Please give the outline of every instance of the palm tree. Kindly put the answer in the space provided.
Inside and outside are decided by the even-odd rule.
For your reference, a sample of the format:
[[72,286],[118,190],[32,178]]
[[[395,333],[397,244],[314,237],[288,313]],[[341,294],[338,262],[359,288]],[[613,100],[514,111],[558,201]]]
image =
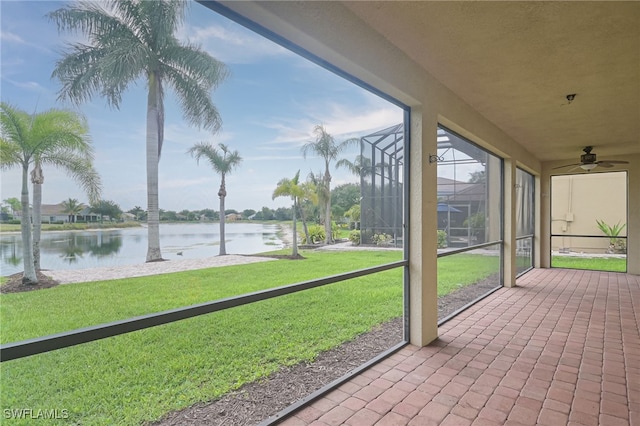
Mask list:
[[309,153],[313,153],[323,158],[325,165],[325,171],[321,181],[322,188],[322,192],[330,194],[328,197],[322,197],[324,200],[325,219],[325,244],[332,242],[331,215],[331,207],[330,186],[331,180],[330,167],[331,161],[337,160],[339,154],[352,145],[360,141],[358,138],[353,138],[337,143],[331,134],[328,133],[322,125],[316,125],[313,132],[316,136],[315,140],[307,143],[302,148],[303,156],[306,158]]
[[[330,202],[331,195],[330,193],[330,189],[328,189],[324,182],[322,172],[317,173],[310,172],[307,177],[307,181],[310,182],[311,187],[315,189],[315,199],[317,200],[317,204],[326,207],[328,201]],[[319,222],[321,222],[320,214],[319,212],[317,217]],[[326,234],[326,227],[325,232]],[[325,240],[326,242],[326,235]]]
[[77,104],[90,100],[95,93],[105,96],[110,106],[119,108],[123,93],[131,83],[144,79],[148,88],[146,130],[146,149],[148,224],[148,239],[147,262],[162,260],[159,237],[158,165],[164,137],[164,105],[165,85],[172,87],[181,105],[185,119],[192,124],[216,132],[221,124],[221,119],[209,93],[227,76],[226,66],[195,45],[180,43],[174,35],[184,19],[186,2],[181,0],[142,1],[138,0],[110,0],[100,2],[81,1],[50,13],[49,18],[56,22],[59,30],[79,31],[87,35],[89,42],[72,44],[62,59],[58,61],[52,75],[62,83],[60,98],[69,100]]
[[200,158],[204,157],[210,164],[216,173],[221,174],[221,182],[218,194],[220,201],[220,248],[219,255],[226,255],[225,234],[225,198],[227,194],[226,187],[225,176],[233,171],[242,161],[238,151],[231,152],[225,144],[219,143],[219,150],[210,144],[206,143],[200,143],[193,146],[188,153],[194,157],[199,164]]
[[340,159],[336,164],[336,168],[344,167],[357,177],[363,177],[371,174],[372,170],[371,159],[367,157],[361,155],[357,155],[353,163],[347,159]]
[[35,158],[34,168],[31,172],[31,181],[33,185],[33,243],[34,261],[36,270],[40,270],[40,253],[42,190],[44,179],[42,164],[48,164],[65,170],[86,192],[91,201],[97,200],[100,196],[101,185],[99,176],[92,165],[93,158],[92,149],[89,143],[88,132],[78,130],[58,134],[58,138],[71,138],[86,137],[86,143],[79,144],[72,149],[54,150],[44,152]]
[[298,254],[297,233],[296,211],[299,204],[299,199],[305,194],[299,183],[299,176],[300,172],[299,169],[293,179],[284,178],[279,181],[277,186],[272,195],[272,199],[279,197],[286,196],[291,197],[293,204],[292,212],[293,226],[293,241],[292,256],[297,258]]
[[[23,259],[24,263],[23,284],[37,284],[37,279],[34,258],[28,183],[29,167],[37,162],[61,166],[75,178],[78,170],[66,167],[72,158],[81,158],[89,163],[92,157],[92,152],[87,135],[86,123],[82,117],[73,112],[55,109],[32,115],[4,103],[0,103],[0,168],[4,170],[17,166],[22,167],[21,211],[21,229],[23,245]],[[87,181],[80,179],[80,183],[86,183],[86,190],[99,192],[100,184],[98,175],[93,173]],[[39,208],[41,200],[36,200]]]
[[300,184],[299,185],[302,190],[303,195],[301,197],[298,207],[300,211],[300,215],[303,225],[303,230],[305,234],[305,240],[308,244],[310,241],[308,229],[307,224],[307,219],[305,209],[305,205],[309,205],[316,206],[318,203],[318,199],[317,190],[314,184],[311,180],[307,179],[307,181]]
[[79,203],[77,199],[70,198],[62,202],[62,212],[69,214],[69,222],[71,223],[76,221],[76,216],[86,207],[81,203]]

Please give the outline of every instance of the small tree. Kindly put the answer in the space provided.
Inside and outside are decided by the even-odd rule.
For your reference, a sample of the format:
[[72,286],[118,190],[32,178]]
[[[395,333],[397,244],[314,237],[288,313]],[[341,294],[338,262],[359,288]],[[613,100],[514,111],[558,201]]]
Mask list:
[[95,213],[100,215],[100,222],[104,221],[103,220],[103,216],[108,216],[112,219],[120,219],[122,212],[121,208],[116,202],[108,200],[101,200],[93,204],[92,204],[90,208],[91,212]]
[[62,205],[62,212],[68,214],[70,224],[76,222],[76,216],[86,207],[81,203],[79,203],[77,199],[69,198],[61,203]]
[[5,203],[10,206],[12,216],[16,217],[16,213],[20,211],[21,207],[21,203],[19,199],[15,197],[11,197],[13,198],[8,198],[2,201]]
[[220,248],[219,255],[226,255],[225,234],[225,199],[227,194],[225,178],[227,174],[231,173],[242,162],[242,158],[237,151],[230,151],[228,147],[222,143],[218,145],[219,149],[207,143],[200,143],[193,146],[188,152],[196,159],[197,163],[203,157],[208,161],[216,173],[220,174],[221,178],[221,182],[218,194],[220,201]]
[[293,202],[292,210],[293,232],[293,240],[292,257],[298,257],[297,231],[296,212],[300,197],[304,195],[303,189],[299,185],[299,177],[300,171],[299,169],[293,179],[284,178],[279,181],[277,187],[273,192],[272,199],[279,197],[286,196],[291,198]]

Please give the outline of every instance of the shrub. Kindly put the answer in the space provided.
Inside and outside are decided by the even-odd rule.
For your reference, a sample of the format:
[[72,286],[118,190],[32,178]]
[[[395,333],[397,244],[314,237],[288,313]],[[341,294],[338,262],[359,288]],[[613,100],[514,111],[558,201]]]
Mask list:
[[364,229],[366,230],[361,230],[361,243],[364,244],[369,244],[373,242],[372,240],[373,234],[372,230],[370,229]]
[[331,226],[332,232],[332,236],[331,236],[333,241],[337,240],[339,236],[339,231],[340,229],[338,225],[335,221],[332,221]]
[[325,231],[323,226],[319,225],[310,225],[308,228],[309,237],[310,241],[306,241],[306,236],[303,236],[302,239],[303,244],[314,244],[323,242],[325,239]]
[[349,237],[348,237],[352,244],[353,245],[360,245],[360,236],[361,238],[360,231],[358,230],[354,230],[349,233]]
[[392,237],[391,235],[384,233],[380,233],[382,234],[374,234],[372,238],[372,240],[377,246],[381,246],[390,244]]
[[446,231],[442,230],[438,230],[437,233],[437,248],[446,248],[447,246],[447,235]]

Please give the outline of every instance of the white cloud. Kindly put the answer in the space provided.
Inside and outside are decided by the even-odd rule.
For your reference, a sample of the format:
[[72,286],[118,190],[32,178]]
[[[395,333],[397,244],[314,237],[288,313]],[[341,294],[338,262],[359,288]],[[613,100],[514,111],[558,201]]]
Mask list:
[[260,156],[244,157],[243,160],[246,161],[286,161],[293,160],[298,161],[303,159],[303,155],[286,155],[278,156],[276,155],[268,156]]
[[12,32],[6,31],[0,31],[0,40],[4,43],[8,43],[17,44],[25,46],[50,54],[54,53],[51,49],[41,44],[31,42],[26,40],[18,34]]
[[4,79],[9,83],[15,86],[20,89],[22,89],[33,92],[37,92],[45,94],[51,94],[53,93],[50,89],[43,86],[37,82],[33,81],[26,81],[22,82],[9,79]]
[[26,44],[28,43],[19,36],[19,35],[9,32],[5,31],[1,31],[0,34],[0,39],[4,42],[10,42],[22,44]]
[[279,146],[286,146],[287,148],[298,147],[314,139],[313,129],[319,123],[338,141],[350,138],[363,136],[372,131],[382,129],[402,122],[403,118],[402,111],[397,107],[384,101],[377,102],[372,105],[358,106],[348,105],[329,101],[319,106],[317,101],[305,108],[301,108],[302,117],[294,119],[288,118],[278,118],[270,117],[269,121],[262,126],[274,130],[278,133],[263,149],[275,149]]
[[205,27],[193,26],[181,29],[180,38],[201,46],[215,58],[227,64],[241,64],[254,63],[266,57],[292,55],[292,53],[280,46],[244,28],[219,25],[210,25]]

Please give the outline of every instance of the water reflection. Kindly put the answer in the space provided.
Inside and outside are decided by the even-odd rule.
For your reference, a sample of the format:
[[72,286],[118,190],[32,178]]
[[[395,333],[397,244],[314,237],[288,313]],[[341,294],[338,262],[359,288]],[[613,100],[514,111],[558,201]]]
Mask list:
[[[146,256],[146,229],[142,227],[114,230],[71,231],[63,232],[43,232],[41,243],[41,264],[43,269],[80,269],[94,267],[144,263]],[[219,226],[216,222],[205,224],[161,224],[161,245],[164,259],[204,258],[218,255],[219,237]],[[227,252],[235,254],[252,254],[282,248],[283,244],[275,233],[279,230],[278,225],[248,223],[233,223],[226,226]],[[23,270],[22,259],[22,242],[20,234],[0,235],[1,275],[6,276]]]

